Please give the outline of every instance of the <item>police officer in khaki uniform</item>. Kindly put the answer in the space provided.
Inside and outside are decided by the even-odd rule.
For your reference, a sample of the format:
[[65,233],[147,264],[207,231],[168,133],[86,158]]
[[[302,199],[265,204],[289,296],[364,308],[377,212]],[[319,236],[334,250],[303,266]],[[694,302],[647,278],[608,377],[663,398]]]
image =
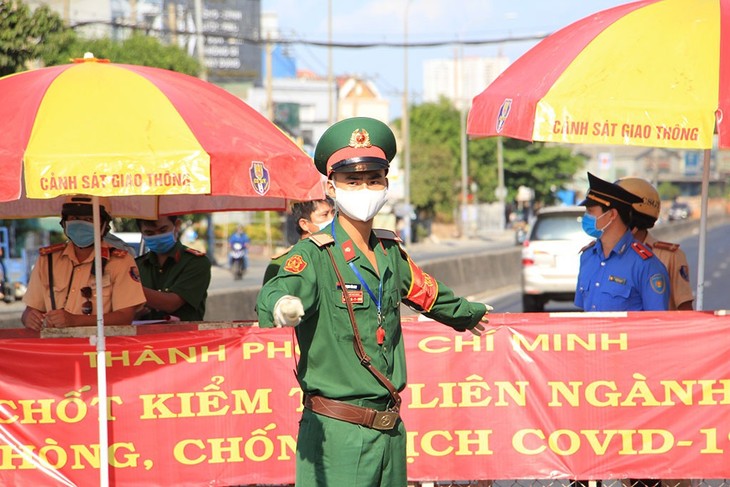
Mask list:
[[334,124],[324,133],[315,150],[315,165],[327,178],[327,194],[335,200],[336,219],[321,231],[296,243],[277,275],[262,287],[256,304],[260,326],[295,326],[301,352],[297,374],[304,396],[304,409],[297,437],[296,486],[403,486],[407,485],[405,428],[399,416],[400,392],[405,386],[406,374],[405,354],[399,310],[401,302],[459,331],[469,330],[481,335],[489,307],[460,298],[413,263],[393,232],[372,229],[373,219],[386,201],[388,167],[396,151],[395,138],[386,124],[370,118],[350,118]]
[[[39,331],[43,326],[52,327],[90,326],[96,325],[96,281],[94,259],[94,232],[92,212],[92,197],[77,195],[67,197],[62,208],[61,225],[70,242],[40,248],[40,254],[31,274],[26,294],[23,299],[27,306],[21,319],[25,327]],[[145,301],[138,271],[133,259],[126,251],[113,248],[102,241],[102,277],[104,312],[104,323],[111,325],[131,325],[135,312]],[[99,197],[102,237],[109,231],[111,207],[108,199]]]
[[648,182],[640,178],[622,178],[615,183],[643,200],[633,205],[635,211],[632,223],[635,238],[649,247],[665,266],[669,274],[670,290],[669,310],[693,310],[693,294],[689,278],[689,267],[685,253],[679,248],[679,244],[658,241],[647,231],[655,225],[660,213],[660,198],[656,189]]

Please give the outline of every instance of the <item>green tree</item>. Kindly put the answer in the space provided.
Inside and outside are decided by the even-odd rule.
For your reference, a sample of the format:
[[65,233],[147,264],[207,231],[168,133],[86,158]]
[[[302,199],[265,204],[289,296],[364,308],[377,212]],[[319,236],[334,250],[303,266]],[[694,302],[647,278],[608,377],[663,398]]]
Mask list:
[[[427,103],[410,107],[411,157],[411,203],[419,209],[441,220],[450,220],[459,204],[461,196],[461,114],[448,100],[442,99],[437,103]],[[529,143],[512,139],[503,139],[505,184],[508,190],[507,202],[514,199],[518,187],[524,185],[534,189],[537,201],[547,204],[554,203],[554,191],[563,187],[583,164],[583,158],[573,155],[569,148],[558,146],[548,146],[543,143]],[[497,165],[497,138],[492,138],[468,140],[468,167],[469,183],[476,183],[478,202],[494,202],[498,182]]]
[[156,38],[139,34],[135,34],[120,42],[108,38],[94,39],[85,39],[74,35],[56,49],[45,53],[43,60],[46,65],[67,64],[71,58],[81,58],[85,52],[92,52],[96,58],[108,59],[115,63],[141,65],[161,68],[196,76],[200,73],[201,69],[199,62],[177,46],[163,44]]
[[67,44],[69,38],[73,36],[72,32],[64,25],[62,19],[54,12],[44,5],[32,11],[27,5],[20,1],[8,0],[0,2],[0,77],[26,69],[27,62],[35,60],[54,50],[55,46]]

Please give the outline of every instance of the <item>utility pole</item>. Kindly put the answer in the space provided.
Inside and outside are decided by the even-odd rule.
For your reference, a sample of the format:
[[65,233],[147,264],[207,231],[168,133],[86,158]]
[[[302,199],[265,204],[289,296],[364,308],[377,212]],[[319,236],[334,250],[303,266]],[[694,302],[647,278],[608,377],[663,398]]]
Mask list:
[[405,210],[404,214],[405,236],[405,244],[408,245],[412,242],[411,214],[410,187],[410,174],[411,170],[410,149],[410,127],[408,73],[408,13],[410,0],[406,0],[404,15],[404,83],[402,125],[402,134],[404,149],[404,202]]
[[335,104],[334,99],[335,93],[334,86],[332,46],[333,39],[332,34],[332,0],[328,0],[328,124],[331,126],[335,121],[334,106]]
[[196,35],[196,46],[197,58],[201,66],[200,79],[207,81],[207,69],[205,59],[205,40],[203,32],[203,9],[202,0],[195,0],[195,13]]

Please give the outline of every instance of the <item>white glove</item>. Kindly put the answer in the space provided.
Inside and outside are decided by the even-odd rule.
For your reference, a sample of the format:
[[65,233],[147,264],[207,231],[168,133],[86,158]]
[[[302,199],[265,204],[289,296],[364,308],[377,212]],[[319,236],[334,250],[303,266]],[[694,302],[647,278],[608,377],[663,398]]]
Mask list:
[[275,325],[281,327],[293,327],[299,324],[304,313],[303,305],[299,297],[285,295],[278,300],[274,307],[273,315]]

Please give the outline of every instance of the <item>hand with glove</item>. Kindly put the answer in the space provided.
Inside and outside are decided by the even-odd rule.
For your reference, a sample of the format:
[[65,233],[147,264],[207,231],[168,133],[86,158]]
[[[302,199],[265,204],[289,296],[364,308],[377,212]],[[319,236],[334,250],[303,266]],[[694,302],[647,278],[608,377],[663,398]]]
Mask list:
[[286,295],[279,298],[274,307],[273,314],[275,325],[279,327],[293,327],[299,324],[304,313],[303,305],[302,304],[301,299],[295,296]]

